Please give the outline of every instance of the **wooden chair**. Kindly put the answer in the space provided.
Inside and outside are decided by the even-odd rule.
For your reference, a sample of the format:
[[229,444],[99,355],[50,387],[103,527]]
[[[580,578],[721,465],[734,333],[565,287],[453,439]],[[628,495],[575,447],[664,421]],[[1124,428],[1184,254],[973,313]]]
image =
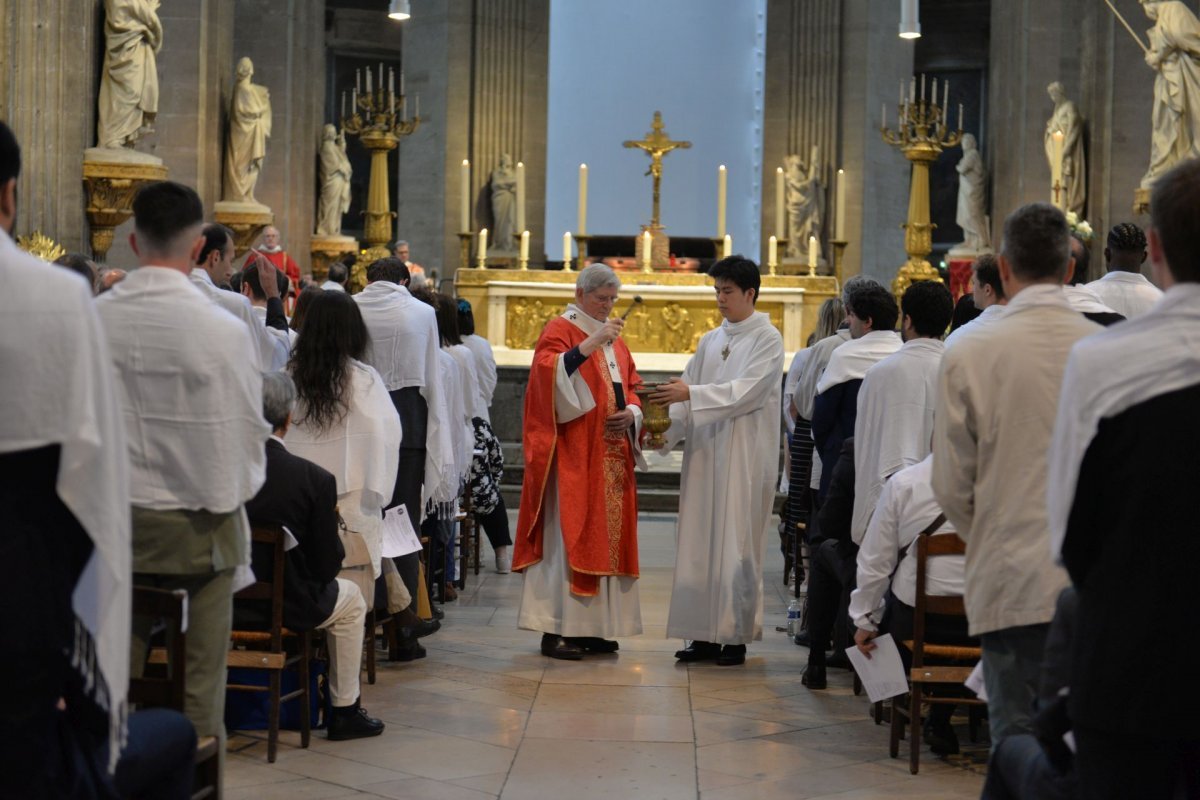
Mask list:
[[[258,580],[235,595],[235,601],[264,601],[269,604],[269,621],[267,630],[233,630],[231,636],[233,647],[227,658],[227,667],[260,669],[268,671],[268,683],[266,687],[248,684],[227,683],[227,690],[269,693],[268,724],[268,763],[275,763],[278,740],[281,703],[300,698],[301,747],[308,748],[311,732],[309,678],[309,663],[312,656],[312,637],[310,632],[292,632],[282,625],[285,557],[285,537],[281,527],[252,529],[252,542],[269,544],[273,549],[273,581]],[[298,688],[286,694],[281,693],[282,671],[293,666],[297,669]],[[295,653],[289,654],[285,648],[285,640],[295,643]]]
[[[186,691],[186,634],[184,630],[184,621],[187,593],[182,590],[169,591],[134,585],[132,595],[132,616],[153,619],[156,626],[162,624],[165,637],[165,646],[151,649],[148,674],[130,679],[128,702],[143,708],[169,708],[183,713]],[[198,739],[195,760],[196,769],[191,800],[220,799],[219,761],[218,756],[219,740],[212,735]]]
[[[910,773],[918,774],[921,737],[921,703],[984,706],[985,702],[974,697],[937,697],[923,695],[924,686],[937,684],[962,686],[981,657],[981,649],[977,647],[946,645],[928,642],[925,633],[925,614],[933,614],[966,617],[964,602],[962,596],[941,596],[928,594],[926,590],[927,562],[929,558],[965,554],[965,543],[955,534],[918,535],[915,545],[917,549],[916,596],[913,624],[913,639],[903,643],[911,652],[909,707],[904,710],[901,698],[894,698],[892,703],[890,749],[891,758],[897,757],[906,716],[911,728],[909,739],[910,751]],[[940,665],[926,665],[926,659],[936,660]]]

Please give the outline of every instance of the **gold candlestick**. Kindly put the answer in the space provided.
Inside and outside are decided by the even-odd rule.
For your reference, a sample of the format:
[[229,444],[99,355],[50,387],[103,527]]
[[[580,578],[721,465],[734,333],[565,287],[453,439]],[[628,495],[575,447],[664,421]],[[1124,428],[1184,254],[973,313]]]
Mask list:
[[[576,243],[578,251],[578,269],[583,270],[587,265],[587,245],[590,235],[576,233],[572,235]],[[564,271],[570,272],[571,270],[569,259],[564,264]]]
[[459,269],[470,269],[470,247],[473,236],[472,232],[467,231],[457,233],[460,243]]
[[930,213],[929,173],[931,164],[939,157],[945,148],[956,146],[962,139],[961,118],[958,130],[950,130],[947,125],[945,110],[933,102],[911,98],[899,108],[899,123],[895,131],[882,125],[880,129],[884,141],[899,148],[912,165],[908,214],[905,226],[905,249],[909,259],[899,269],[892,285],[893,292],[899,300],[907,286],[916,281],[931,280],[941,281],[940,276],[926,258],[932,251],[932,225]]

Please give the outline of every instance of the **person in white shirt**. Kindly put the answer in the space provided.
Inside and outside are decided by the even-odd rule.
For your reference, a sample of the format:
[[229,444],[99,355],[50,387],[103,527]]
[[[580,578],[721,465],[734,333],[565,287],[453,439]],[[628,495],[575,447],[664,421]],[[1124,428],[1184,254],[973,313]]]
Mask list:
[[1090,246],[1076,233],[1072,232],[1070,236],[1070,250],[1072,262],[1064,279],[1063,293],[1071,307],[1088,319],[1101,325],[1108,326],[1125,320],[1125,317],[1106,304],[1101,299],[1085,282],[1089,273],[1090,255]]
[[[256,315],[248,299],[229,289],[234,274],[233,263],[235,249],[233,233],[223,225],[212,223],[204,226],[202,232],[204,243],[189,274],[192,283],[215,303],[239,318],[246,324],[258,346],[252,357],[261,371],[275,371],[283,368],[287,361],[288,349],[285,339],[287,323],[279,290],[274,288],[264,299],[265,314]],[[254,266],[246,269],[257,269],[261,274],[274,276],[276,270],[265,258],[257,257]]]
[[328,291],[346,291],[345,287],[349,277],[349,268],[343,263],[339,261],[330,264],[327,275],[327,279],[321,284],[320,289]]
[[[265,479],[265,444],[271,429],[261,416],[262,374],[247,356],[257,346],[244,322],[213,303],[188,277],[204,244],[202,203],[193,189],[168,181],[145,185],[133,200],[134,229],[129,242],[141,265],[96,303],[111,355],[128,438],[135,583],[169,590],[184,589],[190,594],[185,711],[200,736],[224,736],[225,676],[235,570],[249,564],[249,529],[242,504],[253,497]],[[144,667],[150,620],[134,625],[132,670],[139,675]]]
[[944,345],[948,349],[963,336],[987,330],[1002,315],[1008,301],[1000,280],[998,264],[994,255],[984,254],[976,258],[972,266],[972,302],[981,312],[978,316],[947,335]]
[[1163,292],[1148,280],[1141,272],[1147,257],[1147,239],[1141,228],[1131,223],[1120,223],[1112,228],[1108,234],[1104,253],[1107,265],[1107,274],[1086,286],[1105,303],[1127,318],[1132,318],[1145,312],[1162,298]]
[[[882,633],[890,633],[897,644],[912,638],[914,609],[916,598],[917,538],[922,535],[954,535],[954,529],[938,506],[931,487],[933,457],[931,453],[922,460],[895,473],[884,484],[857,556],[856,587],[850,596],[849,615],[856,627],[855,644],[867,656],[876,646],[870,641]],[[964,557],[946,556],[927,560],[926,592],[938,596],[962,596],[964,587]],[[957,738],[949,722],[954,706],[935,704],[927,723],[925,739],[938,754],[957,753]],[[930,640],[943,644],[978,645],[969,637],[965,618],[926,614],[925,631]],[[909,651],[901,646],[901,655],[910,659]]]

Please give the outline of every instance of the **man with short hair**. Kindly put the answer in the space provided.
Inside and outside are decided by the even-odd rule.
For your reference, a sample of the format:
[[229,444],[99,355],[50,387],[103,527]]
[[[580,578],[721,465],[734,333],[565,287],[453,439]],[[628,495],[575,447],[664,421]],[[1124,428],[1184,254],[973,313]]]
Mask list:
[[[406,266],[395,257],[375,260],[366,270],[367,286],[353,298],[362,313],[372,344],[366,362],[379,372],[401,419],[402,437],[396,487],[388,509],[403,504],[415,531],[420,529],[428,504],[452,502],[458,489],[451,443],[448,404],[442,392],[438,353],[440,341],[434,308],[412,297],[408,289],[410,277]],[[415,610],[419,591],[419,552],[393,559],[399,573],[413,599],[409,609]],[[400,643],[401,660],[423,657],[424,648],[413,638]]]
[[[366,606],[361,590],[352,581],[337,577],[346,554],[338,532],[337,489],[335,477],[317,464],[290,453],[284,444],[296,398],[295,384],[286,372],[271,372],[263,376],[262,414],[273,430],[266,444],[266,479],[258,494],[246,504],[246,512],[253,525],[285,527],[298,543],[287,551],[284,575],[283,625],[294,631],[324,630],[329,653],[331,712],[328,724],[328,738],[334,741],[380,735],[385,724],[367,715],[360,703],[360,678]],[[264,543],[252,544],[253,569],[260,580],[274,580],[274,546]],[[238,616],[254,617],[257,608],[243,608],[243,600],[236,603]]]
[[1067,362],[1051,451],[1047,496],[1053,553],[1059,553],[1079,596],[1068,706],[1077,745],[1076,764],[1082,798],[1178,797],[1186,780],[1194,787],[1200,748],[1194,725],[1200,702],[1191,691],[1165,700],[1161,687],[1174,685],[1192,669],[1194,648],[1188,640],[1194,616],[1190,590],[1200,552],[1194,509],[1195,476],[1200,472],[1200,355],[1195,344],[1200,334],[1200,161],[1189,158],[1156,180],[1152,192],[1148,243],[1153,277],[1166,293],[1149,312],[1075,345]]
[[[271,432],[261,416],[262,377],[249,355],[257,347],[244,323],[212,302],[188,277],[204,244],[203,207],[194,190],[168,180],[143,186],[133,200],[134,229],[129,242],[141,265],[96,303],[111,354],[129,443],[135,583],[168,590],[183,589],[189,593],[186,712],[200,735],[224,737],[225,674],[235,569],[249,564],[249,533],[243,506],[262,486],[265,469],[264,443]],[[150,630],[138,625],[133,634],[133,671],[143,670]]]
[[1132,318],[1145,312],[1162,298],[1163,292],[1151,283],[1142,273],[1142,267],[1147,257],[1147,239],[1141,228],[1131,223],[1120,223],[1112,228],[1108,234],[1104,253],[1108,271],[1102,278],[1087,284],[1088,288],[1110,307],[1127,318]]
[[408,242],[404,240],[397,240],[393,247],[393,254],[395,258],[400,260],[409,271],[411,288],[422,288],[427,282],[427,278],[425,270],[422,266],[414,262],[410,261],[410,247]]
[[[287,292],[287,281],[283,274],[269,265],[265,258],[257,257],[255,265],[248,265],[236,276],[234,281],[240,294],[249,304],[253,315],[257,323],[256,330],[264,329],[274,339],[276,352],[281,350],[284,354],[283,364],[278,364],[279,358],[273,359],[276,363],[276,371],[286,366],[286,359],[297,336],[297,332],[286,325],[286,318],[282,314],[282,304],[274,300]],[[273,315],[284,320],[284,328],[269,325]]]
[[673,378],[658,389],[651,401],[670,405],[671,423],[664,452],[684,439],[676,561],[666,636],[688,640],[675,657],[684,662],[713,659],[722,667],[744,664],[747,643],[761,639],[763,606],[762,580],[767,521],[771,513],[778,476],[780,439],[780,382],[784,353],[782,337],[766,313],[755,310],[761,283],[758,265],[740,256],[731,256],[715,263],[709,273],[715,284],[717,310],[725,320],[720,327],[703,335],[681,378]]
[[993,254],[982,254],[976,258],[972,266],[972,299],[974,306],[982,312],[976,317],[950,333],[944,341],[947,349],[962,336],[987,330],[1003,313],[1008,301],[1000,280],[998,264]]
[[326,281],[322,284],[320,288],[327,291],[346,291],[346,284],[349,279],[349,268],[343,263],[339,261],[331,263],[328,271]]
[[1047,558],[1049,535],[1045,498],[1048,451],[1063,371],[1071,345],[1101,328],[1070,308],[1061,286],[1071,267],[1070,238],[1065,217],[1058,209],[1041,202],[1017,208],[1006,220],[998,267],[1009,306],[987,336],[965,336],[944,354],[934,420],[933,490],[941,509],[967,546],[965,601],[971,634],[981,636],[992,742],[1029,730],[1041,654],[1058,593],[1068,583],[1064,572]]
[[1071,265],[1064,281],[1064,295],[1072,308],[1090,320],[1104,326],[1109,326],[1126,318],[1104,303],[1085,282],[1087,277],[1090,260],[1090,251],[1087,243],[1077,234],[1072,231],[1070,239]]
[[[273,371],[283,369],[287,362],[289,350],[286,334],[288,328],[279,289],[273,287],[269,295],[264,295],[263,303],[265,311],[262,317],[256,315],[249,300],[226,288],[234,277],[233,262],[235,250],[233,232],[220,223],[208,223],[202,229],[203,245],[189,274],[192,283],[212,301],[244,322],[258,346],[250,355],[260,369]],[[256,257],[254,267],[247,267],[247,271],[255,270],[273,277],[277,272],[264,257]],[[268,279],[268,286],[274,282]]]

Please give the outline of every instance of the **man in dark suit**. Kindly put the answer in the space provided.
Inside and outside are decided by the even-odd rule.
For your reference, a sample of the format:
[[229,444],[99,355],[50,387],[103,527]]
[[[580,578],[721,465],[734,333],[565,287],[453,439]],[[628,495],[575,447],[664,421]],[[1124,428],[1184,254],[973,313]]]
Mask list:
[[[328,739],[341,740],[380,735],[385,724],[369,716],[360,705],[360,668],[363,646],[366,603],[358,586],[338,577],[345,552],[338,533],[337,492],[335,476],[313,463],[288,452],[282,440],[290,424],[296,394],[293,382],[286,373],[276,372],[263,375],[263,415],[274,430],[266,445],[266,480],[260,492],[244,506],[252,524],[284,526],[298,542],[288,550],[284,578],[284,626],[297,631],[324,629],[330,656],[330,683],[332,710],[328,725]],[[256,575],[265,580],[273,577],[273,552],[268,544],[254,543],[251,562]]]

